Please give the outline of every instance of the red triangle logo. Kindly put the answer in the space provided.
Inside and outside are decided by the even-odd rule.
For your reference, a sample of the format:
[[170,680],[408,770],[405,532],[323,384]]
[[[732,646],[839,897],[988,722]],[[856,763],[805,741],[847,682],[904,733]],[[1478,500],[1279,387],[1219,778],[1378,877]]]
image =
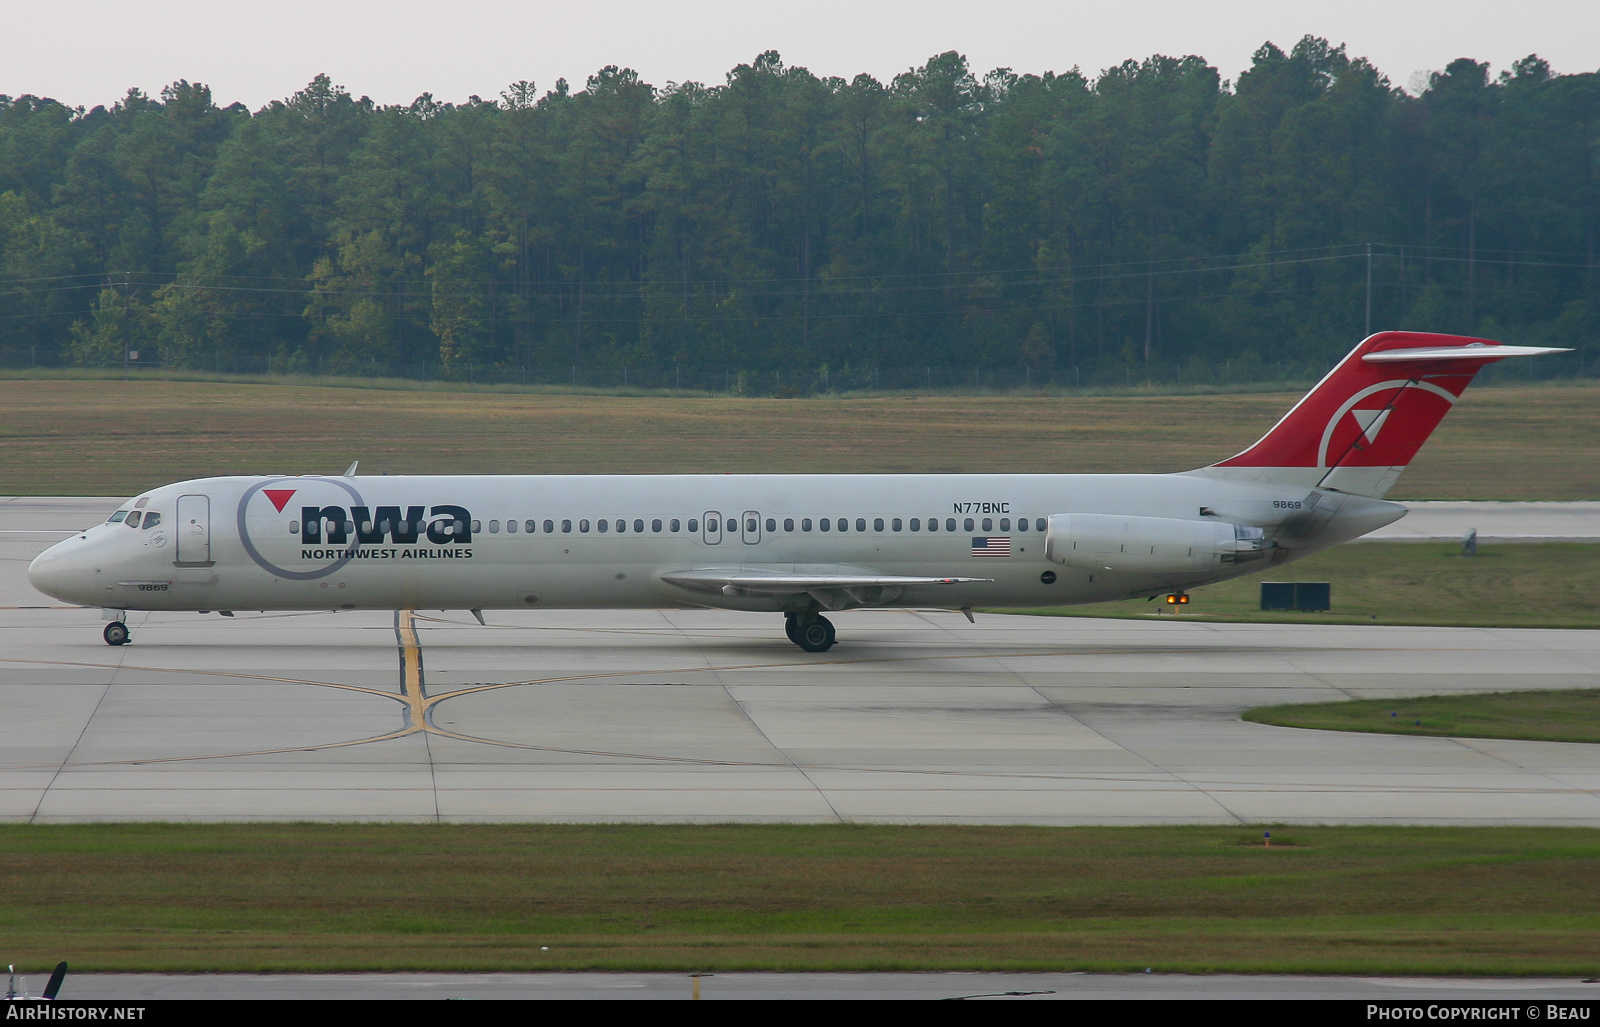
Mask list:
[[277,511],[281,513],[289,500],[297,490],[271,489],[263,489],[263,494],[267,496]]

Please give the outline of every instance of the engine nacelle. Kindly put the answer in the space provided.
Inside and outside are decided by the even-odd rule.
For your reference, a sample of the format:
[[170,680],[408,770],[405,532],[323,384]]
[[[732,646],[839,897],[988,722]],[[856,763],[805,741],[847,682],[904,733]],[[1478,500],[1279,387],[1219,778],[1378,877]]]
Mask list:
[[1046,555],[1051,561],[1092,571],[1163,573],[1202,572],[1224,565],[1264,558],[1277,544],[1264,538],[1261,528],[1221,522],[1152,517],[1097,514],[1058,514],[1047,518]]

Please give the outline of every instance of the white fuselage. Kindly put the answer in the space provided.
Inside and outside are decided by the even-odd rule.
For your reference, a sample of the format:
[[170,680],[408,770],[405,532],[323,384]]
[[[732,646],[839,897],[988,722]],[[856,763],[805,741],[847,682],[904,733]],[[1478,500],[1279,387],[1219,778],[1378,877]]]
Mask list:
[[[713,586],[744,571],[815,578],[801,593],[827,610],[854,606],[991,607],[1077,604],[1173,592],[1261,570],[1367,533],[1403,515],[1398,504],[1298,486],[1241,483],[1194,472],[1168,475],[661,475],[216,477],[160,487],[123,506],[117,519],[77,533],[34,560],[29,577],[41,591],[69,602],[115,610],[622,608],[701,606],[773,611],[795,608],[783,591]],[[1129,538],[1171,524],[1233,538],[1228,526],[1247,526],[1265,549],[1243,556],[1210,554],[1155,563],[1112,554],[1081,558],[1069,552],[1074,525],[1114,524]],[[954,579],[945,582],[828,589],[828,575]],[[127,514],[138,512],[143,523],[129,528]]]

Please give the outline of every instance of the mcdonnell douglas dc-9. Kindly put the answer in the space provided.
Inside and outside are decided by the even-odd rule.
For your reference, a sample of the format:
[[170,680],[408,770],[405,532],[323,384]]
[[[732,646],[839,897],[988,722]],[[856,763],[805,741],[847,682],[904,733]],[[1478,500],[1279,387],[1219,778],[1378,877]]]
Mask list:
[[763,475],[506,475],[358,476],[230,476],[196,479],[154,489],[36,557],[28,571],[35,588],[62,601],[104,609],[106,643],[127,644],[126,611],[433,609],[491,609],[712,607],[783,614],[788,638],[807,652],[826,652],[836,641],[827,613],[857,608],[945,608],[1067,605],[1166,595],[1181,602],[1189,589],[1277,566],[1363,535],[1402,517],[1405,509],[1382,498],[1481,367],[1508,357],[1561,351],[1456,336],[1384,332],[1365,339],[1253,446],[1217,464],[1173,474]]

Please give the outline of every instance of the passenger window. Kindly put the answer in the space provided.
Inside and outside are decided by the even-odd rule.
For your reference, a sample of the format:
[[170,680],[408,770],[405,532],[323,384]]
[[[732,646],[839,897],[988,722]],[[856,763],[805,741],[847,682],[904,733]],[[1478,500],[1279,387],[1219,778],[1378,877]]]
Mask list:
[[982,521],[982,530],[988,532],[993,530],[993,520],[990,518],[984,518]]
[[921,522],[919,518],[911,518],[909,522],[909,527],[912,532],[919,532],[921,528]]
[[727,518],[726,527],[727,532],[736,532],[738,529],[738,524],[736,518]]
[[288,525],[288,530],[291,535],[298,534],[299,532],[299,522],[296,520],[291,520]]
[[471,522],[471,531],[476,534],[481,532],[481,521],[477,519],[473,519]]
[[661,519],[653,519],[651,523],[651,530],[655,533],[660,533],[663,529],[663,523]]
[[674,533],[678,532],[680,529],[680,523],[678,519],[671,519],[669,523],[669,530]]
[[786,518],[784,521],[784,532],[793,532],[795,529],[795,521],[791,518]]
[[506,523],[506,529],[508,533],[516,533],[518,529],[517,522],[513,519],[508,519]]
[[564,533],[571,533],[572,529],[572,521],[569,519],[563,519],[561,523],[561,531]]
[[[532,519],[525,521],[524,527],[526,532],[530,534],[535,533],[537,526],[536,522]],[[548,533],[552,530],[553,525],[547,519],[544,526],[545,531]]]
[[161,513],[154,511],[149,511],[145,514],[143,526],[146,529],[152,528],[159,524],[161,520]]
[[804,532],[810,532],[812,529],[812,521],[808,518],[803,518],[801,521],[801,530]]
[[587,533],[590,529],[590,522],[586,519],[580,519],[578,523],[578,529],[580,533]]
[[[953,518],[947,518],[945,522],[945,531],[953,532],[957,530],[957,521]],[[971,524],[970,519],[968,522],[969,528]]]
[[745,529],[747,533],[754,534],[757,530],[757,519],[753,518],[747,519]]
[[489,522],[489,529],[490,533],[499,533],[499,523],[498,519],[491,519]]
[[766,530],[768,533],[772,533],[776,531],[776,521],[773,517],[766,520]]
[[819,529],[824,532],[830,531],[830,518],[819,518]]
[[[927,525],[928,531],[935,532],[939,530],[939,524],[938,520],[934,518],[930,518]],[[952,523],[952,531],[953,529],[953,521]]]
[[1010,531],[1010,518],[1000,518],[1000,530],[1004,532]]
[[[605,519],[599,519],[597,522],[597,528],[600,533],[606,533],[609,529],[609,522]],[[586,530],[585,522],[580,522],[580,531]]]
[[[866,532],[866,522],[864,518],[857,518],[855,526],[856,531],[861,532]],[[882,530],[882,523],[880,519],[878,522],[878,530]]]
[[892,520],[892,530],[899,533],[902,529],[902,521],[899,517]]
[[634,519],[633,530],[637,533],[642,533],[644,530],[644,521],[641,519]]
[[692,518],[687,521],[687,527],[690,534],[699,532],[699,522],[697,518]]
[[136,528],[140,525],[141,512],[136,510],[128,515],[125,523],[132,528]]
[[111,515],[107,523],[118,523],[124,520],[128,516],[128,511],[124,510],[119,510]]

